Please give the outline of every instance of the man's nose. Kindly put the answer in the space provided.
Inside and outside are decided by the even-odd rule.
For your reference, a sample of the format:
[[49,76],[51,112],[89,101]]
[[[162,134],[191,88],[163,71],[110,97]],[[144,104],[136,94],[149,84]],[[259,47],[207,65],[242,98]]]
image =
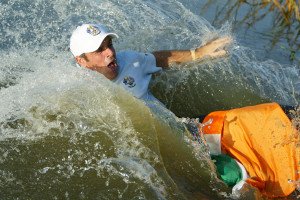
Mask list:
[[106,56],[113,56],[114,54],[114,47],[112,46],[110,46],[106,48],[105,51]]

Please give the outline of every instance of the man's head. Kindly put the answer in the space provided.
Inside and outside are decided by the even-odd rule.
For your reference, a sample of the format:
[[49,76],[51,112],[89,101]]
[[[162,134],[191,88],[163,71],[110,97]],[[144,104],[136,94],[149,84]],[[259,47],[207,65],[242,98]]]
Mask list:
[[112,44],[112,38],[118,37],[115,33],[111,33],[106,30],[102,25],[88,24],[84,24],[79,26],[74,30],[70,39],[70,49],[76,60],[78,64],[89,69],[94,70],[102,74],[107,78],[111,80],[115,78],[118,75],[116,57],[116,53],[114,48]]

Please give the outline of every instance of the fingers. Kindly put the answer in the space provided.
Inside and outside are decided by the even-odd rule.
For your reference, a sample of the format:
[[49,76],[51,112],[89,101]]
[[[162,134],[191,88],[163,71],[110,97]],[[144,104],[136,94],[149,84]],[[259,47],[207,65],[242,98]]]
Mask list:
[[196,49],[197,57],[198,58],[202,58],[207,56],[212,58],[225,56],[226,55],[228,54],[225,48],[227,47],[224,47],[232,42],[232,38],[227,36],[225,37],[219,38],[212,41],[203,46],[200,47]]
[[232,42],[232,38],[230,37],[222,37],[224,38],[219,38],[215,40],[210,42],[208,45],[211,45],[211,47],[216,49],[224,47],[226,45],[231,43]]
[[208,56],[213,57],[211,58],[221,57],[227,55],[228,53],[224,47],[232,42],[232,38],[227,36],[225,37],[219,38],[213,41],[210,42],[212,43],[205,45],[207,46],[207,50]]
[[229,53],[225,50],[218,50],[220,51],[216,51],[214,52],[209,54],[210,57],[214,58],[218,57],[222,57],[228,54]]
[[213,42],[219,44],[226,43],[227,44],[231,42],[232,40],[232,38],[228,36],[220,38],[219,38],[211,42]]

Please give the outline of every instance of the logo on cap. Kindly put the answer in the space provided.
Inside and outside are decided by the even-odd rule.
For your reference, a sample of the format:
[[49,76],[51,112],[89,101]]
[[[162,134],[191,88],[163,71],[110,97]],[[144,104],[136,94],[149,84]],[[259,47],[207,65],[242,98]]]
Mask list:
[[98,33],[99,35],[101,31],[96,27],[95,27],[91,25],[90,24],[87,28],[86,32],[87,30],[87,34],[88,33],[94,36],[98,35]]

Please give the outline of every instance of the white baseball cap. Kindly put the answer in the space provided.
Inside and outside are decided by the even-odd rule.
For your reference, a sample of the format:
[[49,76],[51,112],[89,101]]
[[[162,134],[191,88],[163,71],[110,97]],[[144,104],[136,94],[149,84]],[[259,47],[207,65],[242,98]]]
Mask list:
[[110,36],[118,38],[118,35],[114,33],[108,32],[104,26],[100,24],[84,24],[82,25],[77,27],[73,32],[70,39],[70,49],[72,53],[74,56],[78,56],[84,53],[87,53],[95,51],[99,48],[105,38],[105,37]]

